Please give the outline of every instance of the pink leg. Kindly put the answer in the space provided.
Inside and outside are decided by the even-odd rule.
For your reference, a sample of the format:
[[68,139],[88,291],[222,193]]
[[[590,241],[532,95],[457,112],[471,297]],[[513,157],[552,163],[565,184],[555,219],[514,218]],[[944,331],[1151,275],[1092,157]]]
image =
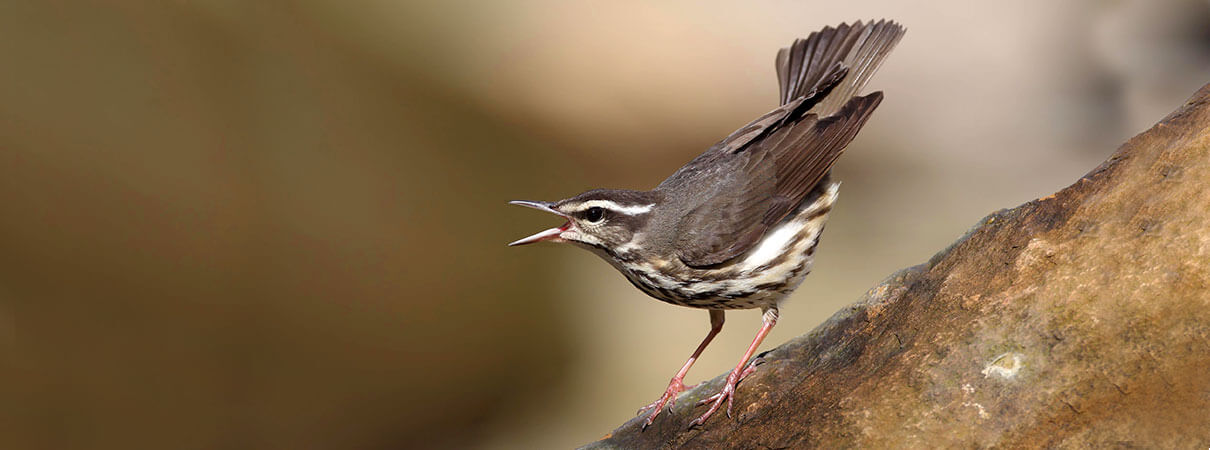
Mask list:
[[712,403],[711,407],[700,417],[691,422],[690,426],[701,425],[715,412],[719,409],[724,400],[727,402],[727,415],[731,418],[733,398],[737,383],[756,369],[752,367],[744,368],[763,340],[776,323],[776,311],[771,317],[768,313],[764,316],[763,325],[757,334],[752,343],[735,368],[727,377],[726,383],[720,392],[699,402],[699,404]]
[[679,393],[691,387],[684,386],[683,380],[689,370],[715,336],[720,332],[724,322],[724,310],[709,310],[711,327],[709,332],[685,364],[671,380],[663,395],[653,403],[646,406],[638,412],[654,408],[644,423],[643,428],[651,425],[666,403],[670,409],[675,405],[676,398]]

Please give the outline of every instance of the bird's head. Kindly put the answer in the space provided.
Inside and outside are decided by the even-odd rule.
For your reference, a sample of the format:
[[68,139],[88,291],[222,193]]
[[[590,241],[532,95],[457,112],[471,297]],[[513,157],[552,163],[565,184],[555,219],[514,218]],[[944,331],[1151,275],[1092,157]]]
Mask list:
[[635,240],[649,221],[651,213],[659,201],[658,194],[648,191],[597,189],[585,192],[574,197],[556,202],[514,201],[509,203],[537,209],[558,215],[567,220],[563,225],[543,231],[508,244],[512,246],[544,241],[568,242],[613,254],[627,250],[627,244]]

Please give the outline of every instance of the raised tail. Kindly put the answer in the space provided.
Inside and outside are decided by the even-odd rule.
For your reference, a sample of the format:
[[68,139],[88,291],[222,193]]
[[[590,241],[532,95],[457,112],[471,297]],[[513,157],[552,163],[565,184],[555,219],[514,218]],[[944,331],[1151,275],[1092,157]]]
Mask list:
[[880,20],[863,24],[860,20],[852,25],[842,24],[834,28],[830,26],[811,34],[805,39],[798,39],[789,47],[781,49],[777,54],[776,65],[780,88],[780,104],[785,104],[814,90],[824,82],[826,77],[840,67],[849,69],[845,79],[831,89],[827,96],[808,111],[822,118],[835,114],[853,97],[857,95],[906,31],[902,26],[892,21]]

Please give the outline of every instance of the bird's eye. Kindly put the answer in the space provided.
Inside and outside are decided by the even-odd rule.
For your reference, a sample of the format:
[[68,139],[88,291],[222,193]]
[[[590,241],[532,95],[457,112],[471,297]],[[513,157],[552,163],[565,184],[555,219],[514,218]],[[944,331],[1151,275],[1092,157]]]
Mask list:
[[603,219],[604,213],[603,208],[599,207],[589,207],[585,212],[585,218],[590,222],[594,223],[599,222]]

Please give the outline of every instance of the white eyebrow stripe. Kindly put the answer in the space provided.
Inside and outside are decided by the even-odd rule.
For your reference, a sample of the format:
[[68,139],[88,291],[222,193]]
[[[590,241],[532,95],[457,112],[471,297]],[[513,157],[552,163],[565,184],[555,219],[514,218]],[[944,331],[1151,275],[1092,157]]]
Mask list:
[[575,211],[583,211],[593,207],[600,207],[615,212],[628,215],[633,215],[644,214],[650,212],[654,206],[654,204],[623,206],[609,200],[588,200],[575,207]]

